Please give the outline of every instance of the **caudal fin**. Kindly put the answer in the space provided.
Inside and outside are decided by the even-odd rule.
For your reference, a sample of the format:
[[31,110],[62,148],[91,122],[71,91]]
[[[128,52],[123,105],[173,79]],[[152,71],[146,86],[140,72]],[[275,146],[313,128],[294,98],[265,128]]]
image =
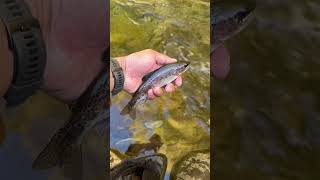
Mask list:
[[32,168],[36,170],[48,169],[57,166],[61,167],[63,169],[64,175],[70,179],[74,180],[78,180],[82,179],[82,154],[81,145],[66,144],[64,140],[67,138],[57,133],[51,138],[51,139],[49,143],[33,162]]
[[69,149],[71,150],[67,152],[69,153],[64,155],[66,155],[64,161],[62,165],[63,172],[66,177],[71,180],[82,180],[82,169],[83,165],[82,156],[82,150],[81,145]]
[[33,161],[33,166],[32,164],[33,169],[41,170],[44,169],[48,169],[56,166],[60,164],[61,160],[61,155],[62,148],[59,142],[59,138],[58,134],[55,134],[51,139],[49,143],[40,153],[37,158]]
[[133,119],[137,118],[136,117],[136,111],[130,103],[128,103],[121,112],[120,114],[123,115],[127,115],[127,114]]

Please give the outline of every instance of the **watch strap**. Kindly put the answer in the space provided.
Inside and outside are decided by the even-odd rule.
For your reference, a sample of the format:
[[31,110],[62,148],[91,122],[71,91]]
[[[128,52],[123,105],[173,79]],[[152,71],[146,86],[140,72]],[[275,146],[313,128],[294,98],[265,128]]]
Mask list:
[[117,94],[123,89],[124,83],[124,76],[123,71],[119,64],[115,59],[111,58],[110,61],[110,65],[111,69],[114,79],[114,87],[112,91],[112,94],[113,96]]
[[13,79],[11,85],[6,93],[4,97],[7,101],[7,105],[11,106],[19,104],[36,92],[41,86],[46,62],[46,55],[45,44],[43,40],[42,34],[38,20],[32,17],[32,15],[27,6],[23,0],[0,0],[0,16],[5,26],[7,33],[9,49],[12,51],[14,60],[14,66]]

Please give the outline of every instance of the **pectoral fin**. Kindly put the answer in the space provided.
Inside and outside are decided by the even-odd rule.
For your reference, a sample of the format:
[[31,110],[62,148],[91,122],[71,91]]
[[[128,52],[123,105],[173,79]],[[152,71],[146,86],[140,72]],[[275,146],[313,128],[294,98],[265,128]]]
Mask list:
[[63,170],[65,176],[72,180],[82,179],[82,156],[81,145],[71,144],[66,144],[64,140],[68,137],[66,137],[67,133],[61,134],[58,131],[51,139],[49,143],[33,162],[33,169],[39,170],[44,169],[48,169],[56,166],[60,166]]

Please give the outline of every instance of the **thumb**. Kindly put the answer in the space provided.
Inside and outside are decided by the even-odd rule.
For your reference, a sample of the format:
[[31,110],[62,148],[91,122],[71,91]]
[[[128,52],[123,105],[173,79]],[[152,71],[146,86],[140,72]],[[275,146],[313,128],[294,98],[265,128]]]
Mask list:
[[226,48],[222,46],[215,50],[211,56],[211,64],[210,62],[211,68],[211,72],[216,78],[220,79],[224,79],[226,78],[228,73],[229,73],[230,67],[230,57]]
[[158,52],[157,52],[155,56],[156,64],[161,65],[159,66],[163,65],[177,62],[177,60],[173,58],[171,58],[165,55]]

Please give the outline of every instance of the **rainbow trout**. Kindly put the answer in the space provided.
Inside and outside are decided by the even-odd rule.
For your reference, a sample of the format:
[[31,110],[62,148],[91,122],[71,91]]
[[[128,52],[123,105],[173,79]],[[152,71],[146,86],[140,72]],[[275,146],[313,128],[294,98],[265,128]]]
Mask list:
[[256,6],[255,2],[251,2],[243,4],[234,4],[228,3],[224,1],[220,1],[216,2],[213,2],[211,6],[211,16],[210,20],[211,28],[211,53],[225,41],[239,32],[246,27],[253,18],[254,10]]
[[147,97],[147,93],[149,89],[156,87],[162,87],[172,82],[180,75],[188,69],[189,65],[189,63],[173,63],[175,64],[170,64],[163,66],[147,75],[142,79],[142,83],[129,102],[124,108],[121,112],[121,115],[129,114],[134,120],[136,116],[136,112],[135,109],[137,105],[146,103]]
[[33,162],[33,169],[48,169],[57,166],[61,167],[68,178],[80,180],[82,179],[82,155],[81,144],[86,134],[94,127],[99,124],[106,124],[109,117],[109,78],[109,68],[106,68],[90,85],[84,93],[76,102],[72,108],[72,113],[70,118],[64,125],[64,126],[55,133],[48,144]]

